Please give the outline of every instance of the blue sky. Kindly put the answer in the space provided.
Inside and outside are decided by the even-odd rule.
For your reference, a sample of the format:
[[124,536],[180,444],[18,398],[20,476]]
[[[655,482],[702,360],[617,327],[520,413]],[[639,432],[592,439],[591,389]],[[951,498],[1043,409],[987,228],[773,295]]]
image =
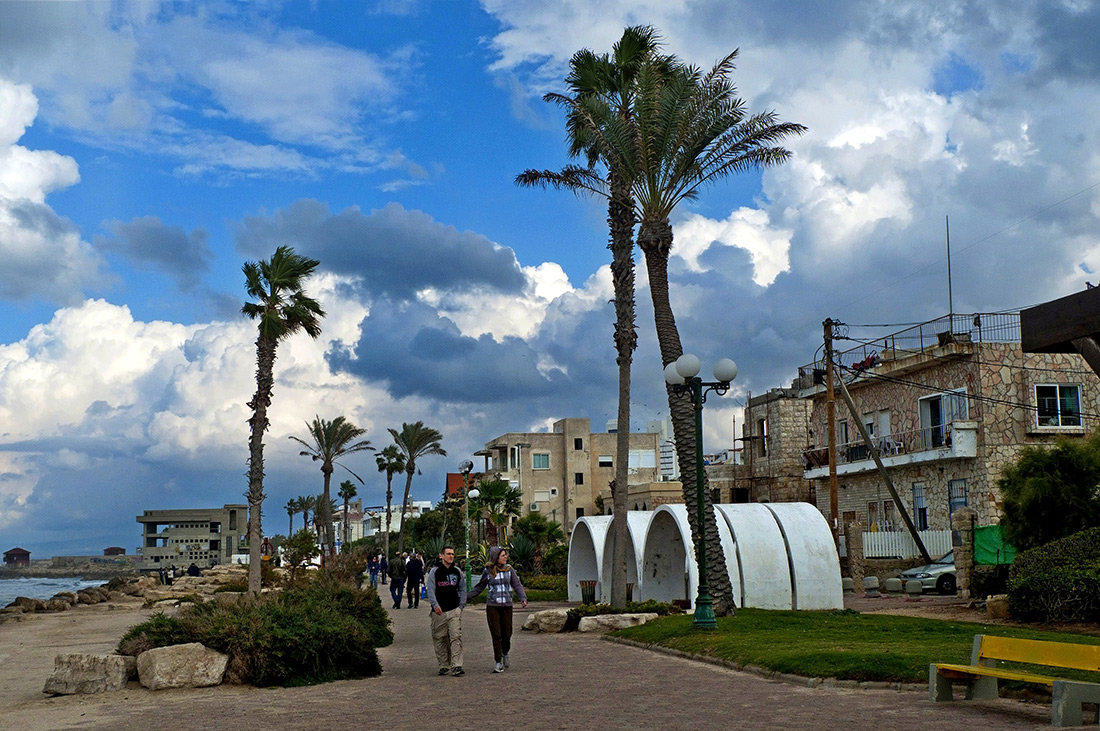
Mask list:
[[[418,500],[440,494],[443,474],[500,433],[542,429],[562,417],[587,416],[597,430],[614,414],[615,378],[604,206],[563,193],[520,189],[511,182],[525,167],[554,168],[566,163],[562,114],[540,97],[561,88],[570,55],[581,47],[606,52],[627,24],[652,23],[673,53],[704,67],[738,47],[737,87],[752,111],[772,110],[809,128],[785,166],[714,185],[673,217],[676,240],[670,275],[682,340],[706,362],[729,355],[742,367],[735,391],[706,410],[707,449],[728,448],[745,395],[789,384],[799,365],[812,361],[827,316],[854,324],[917,322],[947,311],[944,217],[951,216],[955,310],[1009,310],[1077,291],[1100,265],[1100,160],[1097,122],[1100,13],[1095,2],[903,2],[787,3],[775,8],[725,0],[609,0],[596,6],[575,0],[385,1],[378,2],[156,3],[1,3],[0,12],[0,302],[0,542],[46,555],[136,546],[141,510],[240,503],[245,487],[247,402],[253,390],[253,329],[238,314],[243,295],[241,265],[287,243],[323,262],[311,288],[329,312],[321,339],[296,338],[280,350],[268,453],[266,524],[281,529],[287,499],[320,490],[320,475],[287,438],[315,416],[346,415],[384,447],[389,427],[420,419],[442,431],[449,457],[426,460],[412,490]],[[633,427],[665,415],[645,275],[640,280]],[[384,484],[365,455],[351,467],[367,478],[364,499],[380,503]]]

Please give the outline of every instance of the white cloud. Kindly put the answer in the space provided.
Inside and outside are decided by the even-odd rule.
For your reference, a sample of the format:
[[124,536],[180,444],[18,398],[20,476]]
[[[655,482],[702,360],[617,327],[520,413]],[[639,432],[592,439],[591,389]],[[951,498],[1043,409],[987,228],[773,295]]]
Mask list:
[[690,214],[681,222],[675,226],[675,246],[672,252],[686,261],[690,269],[697,271],[703,270],[698,258],[712,245],[716,244],[745,249],[751,255],[753,267],[753,280],[762,287],[771,284],[778,274],[789,269],[788,252],[793,231],[789,229],[774,229],[770,227],[767,212],[759,209],[742,207],[734,211],[723,221],[717,221],[695,214]]

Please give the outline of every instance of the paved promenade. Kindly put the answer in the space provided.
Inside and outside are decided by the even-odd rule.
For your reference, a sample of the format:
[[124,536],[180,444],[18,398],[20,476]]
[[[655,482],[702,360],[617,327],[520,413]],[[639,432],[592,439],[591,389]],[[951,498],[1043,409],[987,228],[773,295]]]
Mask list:
[[[1049,727],[1049,707],[1001,699],[976,703],[932,704],[922,692],[804,688],[603,640],[590,634],[542,635],[517,630],[530,610],[517,610],[511,670],[493,675],[491,645],[482,606],[468,609],[464,615],[465,677],[438,677],[430,639],[426,601],[419,610],[392,610],[396,642],[380,652],[385,674],[378,678],[340,682],[305,688],[261,689],[226,686],[210,689],[151,692],[133,685],[117,694],[48,698],[39,694],[13,706],[0,702],[0,728],[39,729],[91,728],[160,729],[433,729],[800,729],[849,731],[853,729],[1032,729]],[[36,667],[30,680],[39,689],[47,673]],[[102,651],[92,644],[85,651]]]

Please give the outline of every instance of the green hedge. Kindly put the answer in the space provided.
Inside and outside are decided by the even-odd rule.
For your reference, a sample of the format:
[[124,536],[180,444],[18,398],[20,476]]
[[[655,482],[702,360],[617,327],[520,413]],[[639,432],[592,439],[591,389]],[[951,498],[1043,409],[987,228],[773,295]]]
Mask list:
[[325,572],[319,572],[307,582],[293,588],[256,597],[243,597],[232,603],[204,602],[181,610],[175,618],[159,614],[130,630],[119,643],[118,652],[135,656],[153,647],[196,642],[228,655],[227,681],[262,686],[308,685],[332,680],[378,676],[382,669],[375,649],[393,643],[389,617],[374,590],[359,590],[340,582]]
[[1012,616],[1021,621],[1100,621],[1100,528],[1091,528],[1063,539],[1019,553],[1011,566],[1008,583],[1009,605]]
[[538,575],[536,576],[523,577],[523,585],[526,590],[546,590],[559,592],[564,596],[568,594],[567,580],[567,576],[557,575]]

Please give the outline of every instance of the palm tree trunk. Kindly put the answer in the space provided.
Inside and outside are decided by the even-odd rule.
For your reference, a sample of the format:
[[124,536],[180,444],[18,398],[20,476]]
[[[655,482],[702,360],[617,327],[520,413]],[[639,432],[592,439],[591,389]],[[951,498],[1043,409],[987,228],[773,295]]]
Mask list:
[[343,544],[345,548],[349,540],[348,512],[349,512],[348,498],[345,497],[343,507]]
[[[638,245],[644,252],[653,306],[656,331],[663,364],[674,362],[683,352],[669,297],[667,264],[673,236],[672,228],[666,220],[655,223],[643,222],[638,238]],[[704,470],[696,461],[695,415],[694,407],[689,396],[666,387],[677,455],[681,471],[684,499],[698,559],[701,544],[697,515],[697,503],[696,470]],[[706,555],[708,583],[716,616],[732,616],[736,611],[724,553],[721,545],[705,471],[703,471],[703,504],[707,551]]]
[[267,410],[271,402],[273,386],[273,370],[276,354],[276,341],[261,335],[257,339],[257,368],[256,372],[257,390],[248,405],[253,413],[250,419],[249,460],[249,486],[247,496],[249,508],[248,526],[249,546],[249,558],[248,589],[251,594],[259,594],[261,586],[262,503],[265,497],[263,490],[264,464],[263,459],[263,436],[269,425]]
[[332,513],[330,491],[331,470],[322,470],[324,478],[323,483],[323,505],[315,512],[320,521],[319,529],[322,535],[322,567],[326,562],[326,558],[332,556],[334,551]]
[[[633,210],[629,204],[629,193],[619,181],[619,177],[612,170],[611,177],[613,193],[609,203],[608,222],[611,233],[612,269],[615,298],[616,321],[614,339],[616,345],[619,383],[617,418],[615,477],[611,484],[613,504],[612,539],[611,606],[624,608],[627,598],[627,550],[629,538],[627,519],[629,467],[631,373],[633,351],[636,347],[637,335],[635,326],[634,267],[632,234],[634,222]],[[536,552],[536,563],[541,570],[541,556]]]
[[387,471],[386,511],[386,516],[384,540],[384,553],[388,561],[390,557],[389,550],[389,544],[391,528],[391,515],[392,511],[391,507],[392,497],[392,473]]
[[401,517],[402,516],[397,553],[403,554],[404,539],[406,527],[406,522],[405,515],[408,509],[408,500],[415,467],[415,463],[409,463],[406,467],[406,474],[407,476],[402,505]]

